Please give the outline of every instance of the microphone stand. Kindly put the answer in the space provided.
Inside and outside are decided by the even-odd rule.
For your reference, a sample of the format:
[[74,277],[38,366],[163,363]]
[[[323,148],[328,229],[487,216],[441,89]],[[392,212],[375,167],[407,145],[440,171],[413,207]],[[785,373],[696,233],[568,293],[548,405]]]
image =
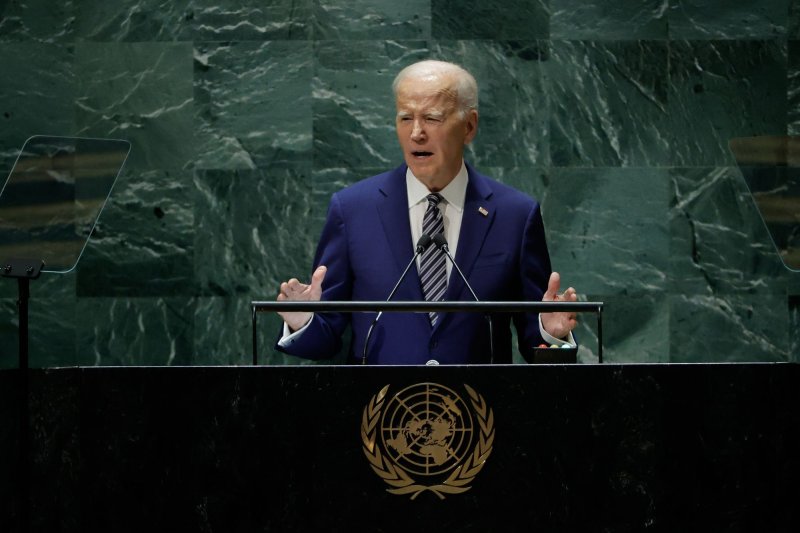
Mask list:
[[[433,237],[433,242],[439,250],[443,252],[456,270],[475,300],[475,301],[480,302],[480,300],[477,296],[458,265],[450,254],[447,242],[443,234],[440,233]],[[488,323],[490,336],[490,363],[494,364],[493,331],[493,323],[490,312],[483,316],[485,316]]]
[[[390,301],[398,289],[411,267],[419,256],[429,247],[432,241],[431,237],[426,233],[420,237],[417,243],[414,255],[406,267],[401,276],[390,293],[386,301]],[[361,364],[366,366],[369,339],[377,322],[384,312],[380,311],[372,322],[365,338]]]

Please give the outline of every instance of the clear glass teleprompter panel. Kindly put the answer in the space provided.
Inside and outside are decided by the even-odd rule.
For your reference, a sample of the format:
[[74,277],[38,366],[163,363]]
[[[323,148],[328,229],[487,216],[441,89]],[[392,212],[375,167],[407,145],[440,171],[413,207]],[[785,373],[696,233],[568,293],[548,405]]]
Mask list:
[[19,259],[44,260],[44,272],[65,273],[71,271],[76,265],[130,150],[130,142],[121,140],[42,136],[33,136],[26,141],[0,194],[0,260]]
[[733,139],[730,143],[730,148],[776,248],[785,266],[791,270],[800,271],[800,137],[788,136],[759,136]]

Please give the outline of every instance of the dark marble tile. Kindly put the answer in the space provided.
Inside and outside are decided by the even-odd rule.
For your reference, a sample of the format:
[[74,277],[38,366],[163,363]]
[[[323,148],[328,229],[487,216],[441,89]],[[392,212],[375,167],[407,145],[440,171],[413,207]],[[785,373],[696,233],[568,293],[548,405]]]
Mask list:
[[72,41],[74,35],[75,13],[75,0],[67,0],[53,3],[32,1],[2,0],[0,4],[0,42],[21,41],[47,43],[60,43]]
[[180,36],[182,40],[208,41],[275,40],[307,40],[312,38],[313,4],[312,0],[271,0],[267,2],[260,0],[190,0],[184,18],[190,23],[186,30]]
[[364,0],[353,0],[346,2],[331,0],[315,0],[313,5],[314,39],[319,40],[375,39],[377,35],[382,39],[414,39],[429,38],[431,34],[431,0],[410,0],[403,2]]
[[80,135],[86,136],[118,138],[130,141],[132,146],[126,166],[132,170],[181,169],[191,165],[195,158],[192,123],[192,49],[190,43],[84,43],[76,45],[76,75],[80,81],[77,100],[77,118]]
[[555,41],[553,45],[552,60],[549,65],[551,111],[550,120],[550,152],[553,164],[557,166],[664,166],[670,161],[669,131],[665,131],[662,126],[669,113],[667,99],[668,77],[668,47],[666,42],[581,42]]
[[108,366],[165,365],[174,366],[195,364],[193,348],[195,300],[191,298],[85,298],[78,298],[75,312],[80,318],[73,326],[77,340],[77,354],[73,364],[83,366]]
[[563,277],[581,293],[614,295],[665,290],[669,259],[668,203],[669,199],[669,177],[665,169],[647,168],[598,168],[594,169],[553,169],[542,209],[552,261],[560,270]]
[[719,292],[710,294],[672,294],[669,299],[670,315],[670,362],[755,362],[790,361],[789,313],[785,295],[771,293],[747,294],[728,294]]
[[75,39],[99,42],[132,42],[188,40],[181,36],[190,35],[194,20],[192,8],[193,0],[120,0],[113,2],[105,2],[101,0],[79,0],[75,7]]
[[198,150],[197,168],[225,169],[267,167],[279,162],[308,160],[311,154],[312,113],[311,108],[312,48],[309,42],[274,42],[199,43],[195,45],[194,64],[195,132]]
[[196,196],[191,171],[180,170],[140,172],[127,171],[119,178],[93,232],[78,266],[77,292],[79,297],[94,296],[192,296],[196,290],[194,278],[194,203]]
[[[32,286],[28,317],[28,346],[29,368],[39,368],[57,366],[69,366],[77,364],[76,357],[76,329],[77,322],[75,294],[61,294],[49,295],[38,290],[37,286]],[[0,368],[17,368],[19,361],[19,313],[15,298],[0,298]]]
[[739,170],[731,167],[711,168],[677,168],[669,170],[672,190],[669,215],[670,243],[669,287],[672,293],[707,298],[720,294],[743,293],[753,295],[784,294],[787,272],[778,255]]
[[214,296],[248,295],[255,297],[277,294],[279,283],[293,277],[300,277],[309,270],[318,235],[309,235],[304,228],[313,213],[311,205],[310,170],[308,165],[282,168],[276,167],[268,170],[216,171],[196,171],[195,180],[199,195],[195,208],[195,274],[201,295]]
[[431,57],[461,64],[474,75],[479,87],[479,124],[477,137],[468,147],[465,157],[477,167],[523,167],[549,164],[549,125],[547,120],[550,110],[550,99],[548,94],[550,47],[546,41],[441,41],[431,45]]
[[[253,351],[251,301],[274,301],[278,290],[276,286],[274,291],[269,290],[262,294],[255,295],[251,298],[235,297],[204,297],[198,299],[195,321],[195,364],[204,365],[253,365]],[[282,319],[274,312],[259,312],[256,320],[257,336],[258,364],[270,366],[291,364],[296,365],[329,364],[333,361],[314,361],[290,356],[277,351],[274,346],[282,329]],[[336,362],[345,363],[343,353]]]
[[761,0],[755,3],[747,2],[732,2],[725,0],[669,0],[669,38],[674,39],[767,39],[784,37],[786,33],[788,9],[792,0]]
[[790,39],[800,39],[800,1],[796,0],[789,0],[789,8],[787,24],[787,37]]
[[667,39],[667,24],[668,0],[628,0],[612,2],[585,2],[581,0],[550,0],[551,17],[550,22],[550,36],[554,39],[579,40],[612,40]]
[[67,136],[74,135],[76,130],[75,115],[76,78],[74,68],[75,50],[71,45],[26,43],[0,43],[0,72],[4,73],[0,82],[0,168],[4,169],[0,181],[4,183],[26,140],[33,135],[50,135]]
[[[800,41],[788,41],[788,51],[787,100],[788,112],[786,133],[790,135],[800,135]],[[800,13],[800,7],[798,7],[798,13]]]
[[433,39],[541,39],[549,37],[550,7],[551,2],[547,0],[517,0],[512,2],[469,0],[431,0],[432,33]]
[[576,286],[580,293],[580,301],[603,302],[602,323],[598,325],[596,313],[591,312],[581,313],[578,317],[578,326],[574,334],[579,346],[577,362],[585,364],[597,363],[599,359],[599,350],[600,334],[602,334],[603,362],[608,364],[659,363],[669,362],[669,304],[668,295],[662,291],[628,292],[613,294],[585,294]]
[[730,165],[734,162],[729,149],[730,139],[737,137],[785,134],[787,117],[787,47],[785,41],[683,41],[670,43],[670,80],[668,113],[662,127],[668,133],[673,165],[688,166]]
[[313,85],[313,155],[314,169],[341,168],[393,168],[403,161],[394,129],[395,106],[391,86],[393,79],[402,68],[429,55],[426,42],[345,41],[317,43],[314,51],[315,61]]

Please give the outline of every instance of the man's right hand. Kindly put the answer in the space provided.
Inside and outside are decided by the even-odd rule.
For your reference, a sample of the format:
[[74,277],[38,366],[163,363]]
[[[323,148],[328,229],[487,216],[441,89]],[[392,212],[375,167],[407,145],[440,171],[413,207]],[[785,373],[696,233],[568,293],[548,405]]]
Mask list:
[[[277,297],[277,301],[319,301],[321,297],[322,291],[321,285],[327,271],[326,266],[319,266],[312,275],[311,284],[309,285],[301,283],[295,278],[291,279],[287,282],[281,283],[280,288],[280,292]],[[292,332],[299,330],[303,327],[311,320],[313,313],[309,312],[278,312]]]

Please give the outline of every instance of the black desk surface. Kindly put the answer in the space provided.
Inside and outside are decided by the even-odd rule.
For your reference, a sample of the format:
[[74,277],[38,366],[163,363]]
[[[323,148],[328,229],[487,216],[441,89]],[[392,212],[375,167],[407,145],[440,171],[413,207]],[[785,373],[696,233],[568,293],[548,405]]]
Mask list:
[[[795,510],[800,488],[800,366],[792,364],[695,364],[687,365],[534,365],[450,367],[137,367],[30,370],[30,531],[606,531],[800,531],[800,514]],[[394,486],[384,479],[405,459],[379,437],[390,426],[375,418],[398,405],[420,418],[419,399],[433,389],[460,403],[460,409],[436,416],[453,421],[455,412],[471,411],[473,441],[461,439],[466,464],[436,477],[411,472],[414,486],[435,487],[447,478],[469,488],[461,494],[424,489],[394,495],[386,489],[413,486],[401,480]],[[0,418],[8,423],[0,438],[0,532],[19,527],[19,373],[0,370]],[[365,447],[363,435],[376,437],[383,459]],[[415,430],[407,442],[412,445],[438,441]],[[379,391],[389,385],[382,404]],[[477,453],[486,452],[478,469]]]

